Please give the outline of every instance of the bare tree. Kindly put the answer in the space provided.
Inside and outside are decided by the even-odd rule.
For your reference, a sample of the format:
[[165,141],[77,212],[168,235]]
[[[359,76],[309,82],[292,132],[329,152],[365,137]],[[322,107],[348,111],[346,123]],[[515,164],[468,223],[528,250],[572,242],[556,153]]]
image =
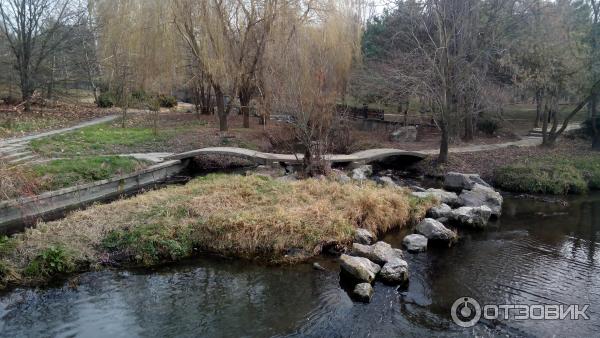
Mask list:
[[[486,101],[483,94],[488,80],[487,75],[490,61],[493,57],[492,47],[496,42],[492,39],[497,33],[490,28],[498,25],[490,15],[485,22],[480,15],[484,2],[473,0],[429,0],[427,1],[397,1],[397,9],[390,19],[389,42],[380,57],[367,61],[366,70],[368,76],[364,77],[379,95],[390,101],[404,101],[409,97],[420,97],[426,99],[421,101],[434,113],[435,121],[441,132],[441,138],[438,162],[443,163],[448,160],[448,151],[450,142],[461,135],[465,139],[470,140],[473,136],[475,118],[484,108]],[[496,1],[494,10],[500,12],[509,1]],[[484,40],[482,32],[489,33],[489,40]]]
[[14,58],[14,65],[19,75],[21,94],[27,111],[31,110],[31,97],[40,84],[37,75],[42,65],[65,40],[68,35],[69,30],[63,28],[71,26],[79,19],[78,11],[71,7],[69,0],[1,0],[0,5],[0,15],[2,22],[2,32],[6,37]]
[[274,40],[266,55],[266,59],[269,66],[264,75],[265,102],[272,109],[292,116],[294,139],[301,147],[304,157],[303,167],[306,175],[314,175],[321,174],[328,169],[324,161],[324,155],[332,149],[332,128],[335,124],[336,102],[342,97],[353,63],[357,59],[360,48],[360,19],[357,15],[356,8],[351,1],[340,1],[335,4],[324,2],[313,12],[309,13],[293,5],[285,11],[274,26],[275,34],[279,38]]

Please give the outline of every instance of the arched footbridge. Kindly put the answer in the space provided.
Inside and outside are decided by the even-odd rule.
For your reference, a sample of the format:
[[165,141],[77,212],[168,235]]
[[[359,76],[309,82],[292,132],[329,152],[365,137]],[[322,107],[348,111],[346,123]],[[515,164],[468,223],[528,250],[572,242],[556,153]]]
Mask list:
[[[240,158],[267,165],[271,165],[276,163],[299,164],[303,162],[304,154],[282,154],[266,153],[242,148],[228,147],[210,147],[172,155],[165,157],[165,160],[180,160],[189,159],[203,155],[216,155]],[[358,152],[346,155],[337,155],[335,154],[325,155],[324,159],[332,163],[350,163],[365,164],[397,157],[408,157],[417,160],[423,159],[430,153],[426,151],[421,152],[417,151],[410,151],[390,148],[388,149],[372,149]]]

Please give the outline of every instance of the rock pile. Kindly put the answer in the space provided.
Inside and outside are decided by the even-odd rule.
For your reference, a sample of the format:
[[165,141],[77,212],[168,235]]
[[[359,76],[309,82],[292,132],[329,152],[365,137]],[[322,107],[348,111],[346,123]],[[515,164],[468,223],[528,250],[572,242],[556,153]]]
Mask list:
[[[368,244],[354,243],[350,255],[342,254],[340,258],[342,273],[343,278],[348,278],[357,284],[352,291],[352,295],[356,300],[369,303],[373,294],[373,289],[371,285],[375,280],[379,280],[388,285],[402,285],[407,283],[409,275],[408,264],[403,258],[403,254],[401,250],[393,248],[391,245],[382,241],[379,241],[374,244]],[[355,239],[362,242],[373,242],[376,237],[367,230],[363,229],[357,231]]]
[[440,189],[429,189],[425,191],[412,192],[413,196],[421,198],[432,198],[443,203],[430,209],[427,214],[428,217],[444,224],[450,224],[475,228],[485,228],[492,217],[497,217],[501,216],[503,200],[502,196],[476,174],[463,174],[452,172],[446,175],[444,181],[444,188],[452,191]]

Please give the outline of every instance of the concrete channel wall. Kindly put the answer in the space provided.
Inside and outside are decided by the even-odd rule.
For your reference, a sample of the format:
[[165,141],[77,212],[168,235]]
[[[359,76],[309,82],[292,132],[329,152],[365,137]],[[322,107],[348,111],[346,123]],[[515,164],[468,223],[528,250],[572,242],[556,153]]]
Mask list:
[[188,161],[173,160],[152,166],[130,174],[118,176],[110,179],[49,192],[36,196],[0,202],[0,234],[11,234],[22,230],[28,225],[33,224],[39,219],[49,215],[58,214],[67,211],[76,209],[94,202],[112,199],[120,196],[137,192],[144,188],[158,184],[180,173],[187,167]]

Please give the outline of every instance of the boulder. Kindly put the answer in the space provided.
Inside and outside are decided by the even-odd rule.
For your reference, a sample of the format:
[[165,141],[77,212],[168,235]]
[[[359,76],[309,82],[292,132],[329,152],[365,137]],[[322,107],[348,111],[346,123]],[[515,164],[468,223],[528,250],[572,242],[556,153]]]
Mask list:
[[403,244],[409,252],[422,252],[427,250],[428,239],[424,236],[420,234],[413,234],[406,236],[403,240]]
[[376,241],[376,237],[373,233],[368,230],[364,229],[360,228],[362,229],[357,229],[355,234],[354,241],[360,244],[366,245],[370,245],[374,243]]
[[405,126],[407,127],[402,127],[393,132],[392,131],[391,137],[390,137],[392,141],[397,142],[407,141],[410,142],[415,142],[417,141],[418,131],[416,127],[414,126]]
[[501,215],[502,211],[503,198],[500,193],[499,193],[493,189],[476,183],[472,189],[473,190],[465,191],[459,196],[461,205],[469,207],[479,207],[484,205],[488,207],[492,210],[492,216],[498,217]]
[[319,262],[314,262],[312,266],[313,266],[313,269],[320,271],[325,271],[327,270],[318,263]]
[[351,256],[342,254],[340,258],[341,262],[341,269],[347,273],[355,279],[362,282],[371,283],[375,278],[377,274],[382,268],[368,259],[367,258]]
[[275,180],[277,181],[284,182],[294,182],[299,180],[295,174],[291,174],[289,175],[288,175],[276,178]]
[[352,180],[346,173],[340,170],[335,169],[333,170],[332,171],[332,176],[335,181],[343,184],[350,183]]
[[434,241],[448,242],[451,243],[457,240],[457,234],[453,231],[447,228],[441,223],[435,220],[430,218],[426,218],[417,226],[416,231],[420,234],[424,236],[429,240]]
[[488,223],[490,219],[492,214],[492,210],[488,207],[484,205],[480,207],[462,207],[454,210],[450,216],[450,220],[464,226],[467,226],[477,228],[481,228],[485,227]]
[[356,285],[352,293],[353,297],[357,300],[363,302],[368,303],[371,301],[374,291],[372,285],[369,283],[361,283]]
[[436,219],[447,217],[449,216],[452,211],[452,208],[448,205],[444,203],[441,204],[441,205],[433,207],[427,211],[427,216],[431,218]]
[[377,264],[382,265],[394,259],[402,259],[402,254],[401,250],[395,249],[393,248],[387,243],[380,241],[373,245],[363,245],[358,243],[354,243],[351,254],[355,256],[367,258]]
[[403,284],[408,281],[409,274],[408,273],[408,264],[405,260],[396,258],[386,263],[383,267],[379,273],[379,277],[384,283],[392,285],[396,285]]
[[421,198],[433,198],[439,201],[439,202],[447,204],[451,206],[458,206],[460,202],[459,203],[459,198],[457,194],[453,192],[449,192],[441,189],[428,189],[424,192],[412,192],[413,196]]
[[410,187],[409,185],[409,189],[415,192],[426,192],[426,189],[423,188],[415,185],[411,185]]
[[445,175],[444,180],[444,189],[455,191],[459,192],[463,190],[471,190],[477,184],[491,188],[491,186],[486,182],[477,174],[465,174],[454,172],[450,172]]
[[393,180],[391,177],[384,176],[382,177],[377,178],[376,182],[386,187],[398,187],[398,186]]
[[372,175],[373,171],[373,170],[371,165],[363,165],[354,169],[352,172],[352,179],[357,180],[364,180],[368,179],[368,177]]

